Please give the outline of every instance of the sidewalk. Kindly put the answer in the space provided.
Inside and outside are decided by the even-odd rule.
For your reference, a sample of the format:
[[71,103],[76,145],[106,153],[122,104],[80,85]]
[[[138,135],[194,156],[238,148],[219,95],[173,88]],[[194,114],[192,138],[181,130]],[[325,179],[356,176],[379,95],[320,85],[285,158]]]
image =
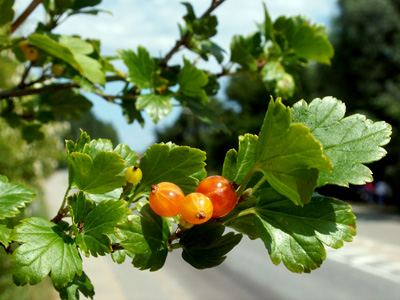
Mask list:
[[[94,299],[99,300],[107,300],[111,299],[122,300],[127,300],[125,295],[106,258],[106,257],[98,256],[100,257],[88,257],[90,258],[83,257],[83,269],[90,279],[95,289],[95,294]],[[60,171],[55,173],[46,181],[45,190],[45,195],[49,219],[56,215],[68,184],[68,175],[67,171]]]

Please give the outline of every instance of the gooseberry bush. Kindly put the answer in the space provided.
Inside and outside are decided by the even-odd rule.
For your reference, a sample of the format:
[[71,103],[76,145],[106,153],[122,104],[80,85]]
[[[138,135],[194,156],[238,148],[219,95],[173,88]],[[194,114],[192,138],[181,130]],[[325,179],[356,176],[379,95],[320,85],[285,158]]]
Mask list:
[[[199,270],[220,265],[245,234],[251,239],[261,239],[272,262],[277,265],[282,262],[291,272],[309,272],[321,266],[326,257],[325,247],[340,248],[356,234],[356,223],[350,204],[318,193],[318,188],[328,185],[348,186],[372,181],[371,172],[365,164],[380,160],[386,153],[382,147],[390,141],[391,126],[384,122],[374,122],[359,114],[345,116],[346,108],[343,102],[333,97],[318,98],[307,104],[303,99],[291,106],[285,105],[282,99],[294,94],[297,73],[310,62],[329,63],[334,52],[321,25],[314,25],[303,17],[281,17],[272,22],[265,8],[265,22],[258,25],[258,30],[246,37],[238,35],[232,38],[229,63],[217,75],[197,68],[195,63],[183,57],[183,65],[171,66],[168,61],[179,49],[186,48],[207,61],[211,55],[221,64],[224,58],[224,51],[209,39],[216,34],[217,19],[212,13],[224,0],[213,0],[208,10],[198,18],[191,5],[186,3],[185,25],[180,25],[180,38],[164,58],[153,58],[145,48],[140,46],[137,50],[119,50],[118,57],[101,57],[100,42],[50,33],[59,21],[76,14],[94,14],[102,11],[94,8],[100,1],[33,1],[31,10],[41,2],[47,14],[47,22],[38,24],[36,31],[26,37],[13,37],[12,33],[24,21],[19,18],[12,23],[13,1],[0,1],[0,43],[2,55],[20,62],[25,68],[17,84],[0,92],[2,116],[13,126],[31,134],[30,139],[40,138],[41,125],[61,117],[72,118],[89,109],[91,104],[81,92],[91,92],[120,106],[128,121],[142,121],[143,109],[157,122],[172,110],[172,98],[217,130],[228,130],[208,106],[219,87],[217,78],[242,73],[261,78],[270,93],[281,97],[267,97],[265,118],[258,135],[246,134],[238,137],[238,148],[227,151],[220,176],[206,176],[206,153],[201,150],[171,143],[156,143],[149,147],[141,158],[127,144],[114,145],[107,139],[92,139],[83,130],[76,141],[65,141],[68,164],[68,187],[57,214],[51,220],[35,217],[26,218],[13,228],[0,223],[0,243],[13,261],[13,279],[16,285],[37,284],[49,275],[61,299],[78,299],[80,293],[93,299],[94,289],[82,267],[82,257],[111,255],[116,264],[132,259],[133,268],[154,271],[162,268],[170,251],[181,251],[183,260]],[[32,190],[20,183],[9,182],[5,174],[0,177],[0,221],[13,218],[36,197]],[[124,83],[123,89],[116,95],[105,94],[105,83],[118,80]],[[125,74],[110,63],[117,58],[123,61],[129,71]],[[33,68],[41,71],[38,78],[28,75]]]

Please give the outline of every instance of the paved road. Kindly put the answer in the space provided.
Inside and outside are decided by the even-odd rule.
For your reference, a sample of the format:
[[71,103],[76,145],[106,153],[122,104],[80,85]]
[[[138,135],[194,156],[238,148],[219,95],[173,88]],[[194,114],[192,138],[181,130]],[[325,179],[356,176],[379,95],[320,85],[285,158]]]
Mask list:
[[[353,208],[357,218],[358,233],[353,243],[348,243],[340,250],[328,250],[328,258],[321,267],[310,274],[293,274],[281,265],[277,267],[271,263],[264,245],[259,241],[251,241],[246,238],[229,254],[227,259],[221,266],[208,270],[195,270],[181,259],[178,250],[170,254],[163,269],[157,272],[139,271],[128,262],[121,265],[114,264],[109,257],[93,258],[85,262],[84,268],[95,285],[96,291],[95,299],[137,300],[148,299],[184,300],[225,299],[235,300],[248,299],[287,300],[330,300],[400,300],[400,217],[361,205],[354,204]],[[57,192],[62,196],[64,189],[58,187],[66,184],[66,173],[58,173],[49,180],[48,194],[52,200],[56,197],[50,190]]]

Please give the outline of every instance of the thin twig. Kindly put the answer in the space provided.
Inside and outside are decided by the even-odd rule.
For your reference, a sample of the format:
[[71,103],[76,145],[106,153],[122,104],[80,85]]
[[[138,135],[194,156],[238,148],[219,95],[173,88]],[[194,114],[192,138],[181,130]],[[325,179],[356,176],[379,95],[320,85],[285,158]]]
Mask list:
[[[164,70],[167,66],[168,61],[170,60],[175,53],[179,51],[182,46],[186,45],[187,42],[190,37],[190,32],[188,31],[182,36],[180,40],[177,40],[174,46],[166,55],[161,61],[160,64]],[[199,18],[202,19],[209,17],[214,10],[226,0],[212,0],[212,2],[210,6],[206,12]]]
[[12,33],[16,31],[19,27],[27,18],[33,11],[43,0],[33,0],[29,6],[26,9],[11,26],[10,31]]
[[[6,99],[12,97],[19,97],[31,95],[35,95],[47,93],[56,91],[61,90],[73,88],[79,88],[80,86],[78,83],[70,81],[72,82],[60,84],[54,84],[46,86],[39,88],[32,89],[18,88],[12,89],[10,90],[0,91],[0,99]],[[110,76],[106,78],[106,82],[125,81],[124,77],[118,76]],[[32,85],[30,84],[26,84],[25,87]],[[44,80],[40,80],[39,82]]]

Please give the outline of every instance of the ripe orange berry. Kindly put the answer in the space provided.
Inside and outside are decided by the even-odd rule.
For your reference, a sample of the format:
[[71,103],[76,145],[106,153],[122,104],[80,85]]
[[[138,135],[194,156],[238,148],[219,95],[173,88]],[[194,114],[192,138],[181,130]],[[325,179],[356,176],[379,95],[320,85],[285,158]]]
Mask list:
[[235,191],[231,183],[225,178],[221,176],[210,176],[201,181],[196,189],[196,193],[201,193],[205,195],[210,199],[212,203],[214,208],[212,218],[218,218],[226,215],[233,210],[237,202],[237,196]]
[[211,201],[208,197],[203,194],[199,193],[191,193],[184,198],[182,203],[181,214],[184,219],[188,222],[194,224],[201,224],[207,222],[211,218],[213,211],[213,205]]
[[150,194],[149,199],[150,205],[153,211],[159,215],[165,217],[172,217],[177,215],[180,213],[182,202],[185,196],[182,190],[176,185],[172,183],[168,182],[163,182],[156,185],[152,185]]
[[133,184],[137,183],[141,180],[143,175],[141,170],[139,167],[135,166],[132,166],[126,169],[125,175],[126,181]]

